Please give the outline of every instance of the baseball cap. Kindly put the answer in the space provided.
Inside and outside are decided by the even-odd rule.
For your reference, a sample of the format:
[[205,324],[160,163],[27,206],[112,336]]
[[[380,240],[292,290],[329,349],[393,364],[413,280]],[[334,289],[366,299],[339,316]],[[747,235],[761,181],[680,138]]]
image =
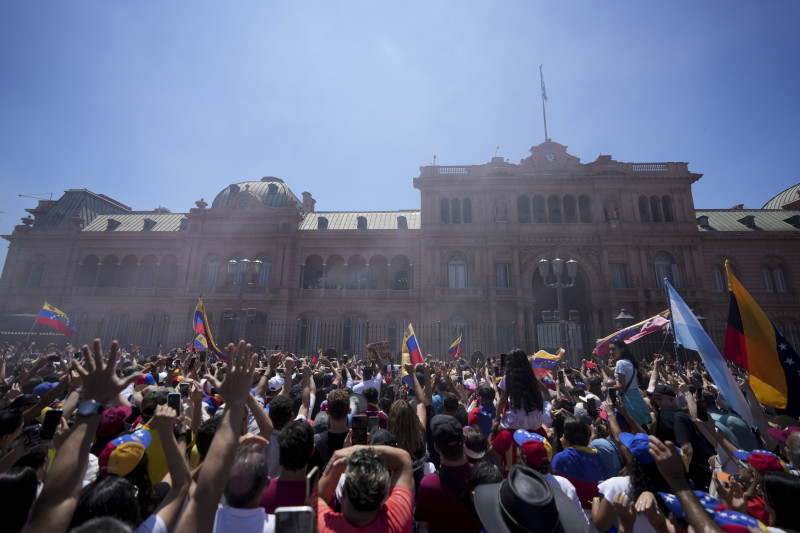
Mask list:
[[398,446],[396,439],[392,435],[392,434],[385,429],[378,429],[371,437],[370,445],[386,445],[394,447]]
[[269,379],[268,386],[270,391],[280,391],[283,386],[284,382],[284,378],[276,375]]
[[141,403],[139,406],[140,411],[143,416],[148,418],[153,416],[157,406],[167,404],[168,394],[175,391],[173,389],[161,386],[158,387],[151,387],[143,394]]
[[127,406],[120,406],[118,407],[112,407],[105,409],[101,415],[96,434],[100,437],[109,437],[114,435],[120,431],[124,426],[126,419],[131,416],[132,412],[131,408]]
[[33,389],[32,393],[38,396],[43,396],[58,385],[58,383],[50,382],[45,381],[39,384]]
[[787,471],[785,464],[777,455],[765,450],[755,450],[751,452],[743,450],[736,450],[733,455],[742,461],[746,461],[753,469],[762,474],[768,471],[774,471],[783,472]]
[[145,453],[146,448],[150,445],[151,437],[149,431],[142,429],[131,434],[127,434],[120,437],[109,442],[99,457],[99,468],[101,474],[115,474],[119,476],[124,476],[130,473],[138,465]]
[[448,415],[444,415],[440,414],[433,417],[431,421],[431,429],[435,444],[439,446],[450,446],[463,441],[463,428],[455,417]]
[[647,465],[654,463],[654,459],[650,453],[649,448],[649,438],[647,434],[641,433],[636,434],[628,433],[620,433],[620,440],[631,452],[636,459],[641,463]]
[[776,428],[771,427],[767,429],[767,433],[774,438],[784,443],[785,443],[790,434],[796,432],[800,432],[800,427],[796,426],[789,426],[784,429]]
[[533,466],[538,467],[552,460],[552,448],[548,440],[537,433],[534,433],[521,429],[514,432],[514,440],[519,445],[529,464]]
[[663,383],[658,383],[655,388],[651,395],[652,396],[664,395],[667,396],[676,397],[674,390],[667,385]]

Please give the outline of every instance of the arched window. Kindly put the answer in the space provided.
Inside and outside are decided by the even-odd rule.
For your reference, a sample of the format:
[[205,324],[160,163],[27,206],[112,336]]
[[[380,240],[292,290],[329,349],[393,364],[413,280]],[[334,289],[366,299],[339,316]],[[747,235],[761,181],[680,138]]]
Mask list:
[[588,195],[581,195],[579,198],[579,207],[580,223],[592,223],[591,206],[591,201]]
[[782,293],[787,293],[788,289],[785,276],[783,267],[779,265],[776,265],[773,270],[775,285],[777,292]]
[[648,199],[644,196],[639,196],[638,200],[638,204],[640,216],[640,220],[643,222],[650,222],[648,207]]
[[662,208],[664,220],[666,222],[674,222],[674,217],[672,205],[672,198],[666,195],[662,197]]
[[216,258],[211,258],[207,263],[205,268],[203,281],[203,285],[207,287],[215,286],[218,284],[218,280],[220,265],[220,260]]
[[659,289],[663,289],[663,281],[665,277],[674,288],[680,288],[679,278],[677,265],[673,262],[671,257],[667,253],[660,252],[655,255],[654,259],[654,263],[656,279],[656,285]]
[[80,266],[80,271],[78,281],[78,287],[92,287],[96,284],[96,279],[99,268],[99,258],[95,255],[91,255],[84,258]]
[[261,269],[258,275],[256,282],[257,286],[265,287],[271,285],[271,271],[272,263],[270,258],[266,257],[257,258],[262,262]]
[[727,286],[724,272],[722,267],[718,265],[714,265],[712,268],[714,283],[715,292],[722,293],[727,291]]
[[564,221],[567,223],[577,223],[577,215],[576,202],[574,196],[568,195],[565,196],[563,201],[564,209]]
[[347,269],[348,289],[367,289],[367,271],[366,262],[364,258],[360,256],[349,257]]
[[123,288],[131,288],[136,285],[138,268],[137,263],[137,257],[133,255],[128,255],[123,258],[120,268],[117,284],[118,287]]
[[397,229],[408,229],[407,217],[403,216],[398,216],[397,219]]
[[307,289],[319,289],[323,288],[323,282],[324,274],[323,261],[320,256],[315,254],[306,258],[303,268],[302,288]]
[[466,288],[467,284],[467,264],[465,258],[459,254],[455,254],[448,260],[448,288]]
[[657,196],[653,196],[650,200],[650,209],[653,222],[661,222],[662,220],[660,213],[660,201]]
[[471,198],[464,198],[462,202],[462,218],[464,223],[472,223],[472,215]]
[[27,286],[36,287],[41,286],[43,282],[45,273],[46,265],[45,263],[36,263],[31,265],[27,282]]
[[98,276],[97,287],[107,288],[114,287],[116,284],[119,263],[118,258],[114,255],[108,255],[103,259]]
[[561,208],[561,202],[558,196],[552,194],[548,199],[548,203],[549,223],[562,223]]
[[176,287],[178,270],[177,259],[174,255],[169,255],[161,259],[158,273],[156,285],[159,288],[171,288]]
[[324,230],[328,228],[328,221],[327,217],[319,216],[317,222],[317,228],[320,230]]
[[367,228],[367,221],[366,217],[362,216],[358,216],[357,219],[357,229],[362,230],[366,230]]
[[403,255],[399,255],[392,258],[391,263],[391,290],[410,290],[410,263],[407,257]]
[[449,223],[450,206],[449,199],[443,198],[440,202],[441,223],[445,224]]
[[157,269],[157,258],[153,255],[148,255],[143,258],[139,267],[139,273],[137,283],[137,288],[153,288],[155,285]]
[[766,292],[771,293],[775,291],[774,286],[771,268],[767,265],[762,265],[762,273],[764,281],[765,289]]
[[539,195],[534,196],[532,201],[533,209],[533,223],[545,223],[547,219],[546,218],[546,212],[544,196]]
[[531,220],[530,215],[530,203],[529,198],[525,195],[520,195],[517,199],[517,204],[518,222],[523,223],[530,223]]
[[451,216],[452,223],[461,223],[461,203],[459,198],[453,198],[451,204],[452,205]]

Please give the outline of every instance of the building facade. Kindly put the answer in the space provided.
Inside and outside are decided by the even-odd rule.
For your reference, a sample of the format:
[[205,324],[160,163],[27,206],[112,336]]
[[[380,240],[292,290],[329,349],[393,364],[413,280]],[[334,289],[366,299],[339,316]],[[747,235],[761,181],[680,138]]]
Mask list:
[[[365,343],[386,340],[397,350],[406,324],[413,322],[424,351],[442,355],[457,336],[463,335],[465,352],[497,353],[518,345],[529,351],[567,346],[573,358],[589,355],[594,339],[614,331],[623,308],[629,320],[646,318],[666,309],[662,278],[668,278],[720,342],[728,305],[723,260],[730,259],[740,280],[797,347],[800,309],[800,184],[781,192],[760,210],[695,208],[690,185],[702,177],[680,162],[624,163],[602,155],[587,164],[567,152],[567,147],[549,140],[530,149],[531,155],[515,164],[496,157],[484,165],[424,166],[412,183],[422,197],[420,210],[377,212],[317,212],[310,192],[297,197],[281,179],[271,177],[228,185],[208,204],[201,199],[189,213],[139,212],[105,196],[84,190],[69,190],[57,201],[41,201],[7,239],[10,247],[0,282],[0,332],[10,339],[23,334],[45,300],[66,312],[78,328],[77,343],[98,336],[149,349],[191,341],[191,315],[200,295],[204,300],[218,345],[242,336],[255,344],[309,353],[321,347],[348,353],[363,353]],[[562,290],[554,289],[554,258],[563,258]],[[541,260],[549,261],[550,275],[542,279]]]

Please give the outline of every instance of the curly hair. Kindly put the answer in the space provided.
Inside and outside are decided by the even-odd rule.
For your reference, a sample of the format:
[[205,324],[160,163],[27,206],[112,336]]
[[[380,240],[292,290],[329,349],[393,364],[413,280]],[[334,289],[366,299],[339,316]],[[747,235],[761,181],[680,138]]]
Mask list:
[[396,440],[400,448],[407,451],[412,458],[417,458],[417,453],[425,442],[424,432],[422,427],[414,409],[406,400],[398,400],[391,406],[388,416],[387,429]]
[[520,349],[515,349],[507,354],[507,359],[505,373],[505,389],[508,395],[509,406],[514,409],[524,409],[527,413],[544,409],[544,401],[529,360],[524,351]]
[[[631,501],[636,502],[641,494],[645,492],[652,492],[655,496],[659,492],[664,492],[669,493],[671,490],[669,485],[654,465],[644,465],[634,457],[627,465],[630,482],[631,492]],[[657,496],[656,500],[663,514],[667,516],[669,511],[662,499]]]
[[348,458],[345,473],[345,491],[347,498],[347,503],[359,511],[368,512],[379,509],[385,497],[390,484],[391,476],[381,456],[373,448],[364,448],[353,453]]

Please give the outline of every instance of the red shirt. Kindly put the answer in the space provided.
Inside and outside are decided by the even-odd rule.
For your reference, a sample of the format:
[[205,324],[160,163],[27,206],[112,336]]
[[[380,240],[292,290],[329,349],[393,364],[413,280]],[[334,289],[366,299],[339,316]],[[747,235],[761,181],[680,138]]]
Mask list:
[[[414,517],[417,521],[427,522],[431,533],[443,532],[472,533],[479,533],[483,528],[479,519],[462,505],[454,491],[435,472],[425,476],[420,483],[416,498],[416,509]],[[440,468],[448,471],[456,481],[465,484],[468,473],[473,466],[468,463],[456,467],[444,466]]]
[[375,533],[386,532],[393,533],[398,532],[411,533],[413,526],[413,493],[406,487],[395,485],[387,499],[383,504],[379,514],[368,526],[359,527],[348,523],[343,514],[335,512],[330,506],[320,501],[317,517],[318,529],[319,533],[337,532],[356,533]]
[[268,514],[274,514],[276,508],[286,506],[302,506],[306,505],[305,498],[306,485],[305,480],[293,481],[284,481],[274,477],[262,494],[260,504]]
[[517,455],[517,445],[513,438],[514,430],[504,430],[497,435],[491,442],[491,447],[501,456],[501,463],[498,465],[503,472],[504,477],[507,477],[508,473],[513,465],[517,464],[521,461]]

